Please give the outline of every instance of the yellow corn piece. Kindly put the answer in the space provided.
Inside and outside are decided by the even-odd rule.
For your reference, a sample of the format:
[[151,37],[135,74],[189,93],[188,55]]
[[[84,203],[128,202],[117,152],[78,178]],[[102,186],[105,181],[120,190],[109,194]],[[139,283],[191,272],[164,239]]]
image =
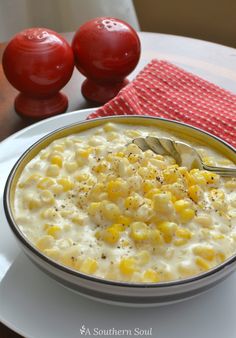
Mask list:
[[206,260],[200,257],[196,257],[195,262],[201,269],[205,271],[210,269],[210,265],[206,262]]
[[91,153],[92,152],[92,148],[90,147],[86,149],[77,149],[76,153],[76,157],[79,158],[87,159]]
[[63,145],[61,144],[56,144],[53,146],[53,150],[59,152],[59,153],[64,152],[65,149]]
[[149,231],[149,238],[153,244],[159,244],[157,245],[163,244],[163,237],[161,233],[158,229],[153,229]]
[[188,239],[184,238],[178,238],[174,240],[173,243],[175,246],[180,246],[185,245],[188,241]]
[[101,202],[94,202],[90,203],[87,210],[89,215],[91,216],[95,216],[101,209]]
[[169,210],[169,203],[171,202],[172,194],[169,192],[162,192],[162,193],[154,195],[153,198],[153,207],[155,211],[160,212],[167,212],[165,211]]
[[225,198],[225,194],[223,190],[219,189],[211,189],[210,194],[212,199],[215,200],[219,200],[224,201]]
[[119,198],[126,197],[128,192],[128,190],[126,182],[124,180],[117,178],[119,179],[109,181],[107,185],[106,190],[108,194],[108,198],[111,200],[116,200]]
[[129,276],[133,274],[136,270],[136,263],[134,258],[130,257],[128,258],[124,258],[120,260],[119,266],[121,273],[127,276]]
[[51,191],[47,190],[43,190],[40,194],[41,200],[46,204],[54,204],[55,202],[54,196],[53,195]]
[[190,231],[187,229],[178,227],[175,233],[177,237],[183,238],[188,240],[191,239],[192,235],[191,231]]
[[47,228],[47,234],[55,238],[55,239],[59,238],[60,232],[61,232],[61,228],[60,227],[56,225],[53,225]]
[[74,183],[68,178],[61,178],[57,180],[57,183],[61,185],[62,187],[63,185],[63,189],[65,193],[66,192],[72,189],[73,189],[74,185]]
[[80,271],[83,273],[88,274],[94,274],[98,268],[98,263],[95,259],[89,258],[88,258],[84,261],[83,261],[80,267]]
[[190,206],[190,202],[186,200],[180,199],[182,200],[175,201],[174,203],[174,207],[177,212],[179,212],[189,207]]
[[197,246],[193,248],[193,252],[194,254],[203,258],[209,261],[212,261],[216,256],[216,252],[213,248],[205,246]]
[[126,198],[124,202],[124,205],[126,209],[137,209],[142,202],[142,201],[141,197],[137,194],[133,194],[133,195]]
[[57,155],[53,155],[50,159],[51,164],[54,164],[61,168],[63,163],[63,161],[62,156]]
[[186,223],[193,219],[195,215],[195,214],[194,210],[190,208],[186,208],[186,209],[180,211],[179,214],[181,222]]
[[219,179],[220,178],[218,174],[212,173],[207,171],[203,171],[202,174],[205,179],[207,184],[213,184],[218,183]]
[[175,233],[177,228],[177,224],[173,222],[163,221],[165,222],[162,222],[157,225],[158,229],[161,233],[162,234],[164,239],[166,243],[170,243],[171,242],[173,237]]
[[46,177],[41,179],[40,180],[38,184],[37,183],[37,188],[41,189],[42,190],[50,188],[54,183],[55,185],[55,180],[50,177]]
[[41,250],[42,251],[46,249],[52,248],[52,247],[54,244],[54,238],[51,236],[46,235],[46,236],[41,237],[37,242],[36,244],[37,248]]
[[153,188],[155,189],[151,189],[146,193],[145,197],[151,199],[153,199],[154,196],[159,194],[163,192],[159,189],[157,188]]
[[197,203],[198,202],[200,197],[201,191],[200,187],[197,185],[193,185],[189,187],[188,190],[188,194],[191,199],[195,202]]
[[37,209],[41,207],[42,205],[41,201],[37,198],[35,197],[36,198],[31,198],[28,202],[28,208],[31,210]]
[[164,172],[162,173],[164,178],[165,182],[169,184],[173,183],[177,181],[179,176],[178,174],[178,170],[175,168],[168,168],[162,171]]
[[110,226],[100,233],[100,238],[104,241],[109,244],[113,244],[117,243],[120,237],[120,232],[122,230],[117,227],[117,224]]
[[156,283],[161,281],[160,274],[154,270],[152,269],[148,269],[148,271],[147,269],[143,275],[143,279],[142,277],[143,282],[152,283]]
[[150,253],[146,250],[141,250],[143,251],[138,252],[136,257],[137,263],[141,265],[141,266],[145,265],[150,261],[151,257]]
[[142,222],[132,222],[130,226],[130,237],[135,241],[143,241],[148,239],[149,233],[149,229],[146,223]]
[[109,201],[103,201],[102,204],[102,211],[103,215],[106,219],[111,221],[116,222],[118,218],[120,215],[120,210],[119,208],[116,204],[108,202]]
[[54,164],[50,164],[52,165],[49,165],[46,171],[46,175],[52,177],[56,177],[58,176],[60,172],[60,167],[59,169],[58,165]]
[[104,124],[103,128],[105,132],[108,132],[113,131],[117,129],[116,125],[112,123],[107,123],[105,124]]
[[30,176],[23,182],[20,182],[19,184],[19,188],[23,188],[34,184],[38,183],[39,181],[42,177],[42,176],[38,174],[34,174]]
[[70,173],[71,173],[75,172],[78,168],[78,164],[74,161],[70,161],[72,162],[65,162],[64,166],[66,170]]
[[124,228],[125,227],[129,226],[132,221],[131,218],[127,217],[123,215],[120,215],[117,219],[117,223],[121,224]]
[[101,161],[100,163],[94,166],[93,166],[92,170],[96,173],[103,173],[107,171],[108,167],[108,163],[105,161]]

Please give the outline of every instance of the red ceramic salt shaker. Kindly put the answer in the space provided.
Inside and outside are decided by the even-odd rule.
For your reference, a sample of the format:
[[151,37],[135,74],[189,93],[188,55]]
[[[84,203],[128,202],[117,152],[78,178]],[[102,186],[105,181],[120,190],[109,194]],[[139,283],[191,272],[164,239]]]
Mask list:
[[110,17],[100,17],[89,21],[82,25],[77,31],[72,42],[72,48],[74,52],[76,66],[81,73],[87,77],[82,86],[82,93],[84,97],[94,102],[103,104],[116,96],[120,89],[128,83],[126,77],[136,66],[139,60],[140,54],[140,40],[135,30],[127,23],[118,19]]
[[55,32],[45,28],[31,28],[18,33],[8,44],[3,55],[3,69],[8,80],[20,93],[15,100],[15,109],[18,114],[24,117],[38,119],[45,118],[66,111],[68,104],[68,100],[66,96],[58,91],[68,82],[72,74],[74,66],[74,59],[72,49],[65,39]]

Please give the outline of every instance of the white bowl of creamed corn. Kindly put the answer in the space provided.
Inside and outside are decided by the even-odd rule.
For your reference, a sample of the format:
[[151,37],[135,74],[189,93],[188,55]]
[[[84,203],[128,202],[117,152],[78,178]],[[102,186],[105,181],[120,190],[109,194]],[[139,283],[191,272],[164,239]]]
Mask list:
[[176,164],[172,157],[153,153],[151,150],[144,152],[131,142],[134,138],[147,136],[166,137],[183,141],[195,147],[206,164],[233,167],[236,163],[236,152],[232,147],[209,134],[187,125],[163,119],[140,116],[118,116],[91,120],[61,128],[41,139],[25,152],[15,165],[7,181],[4,200],[6,216],[13,231],[28,256],[42,269],[62,284],[87,296],[104,301],[130,305],[157,305],[186,299],[204,291],[224,278],[234,270],[236,257],[236,179],[222,177],[203,170],[195,169],[189,170]]

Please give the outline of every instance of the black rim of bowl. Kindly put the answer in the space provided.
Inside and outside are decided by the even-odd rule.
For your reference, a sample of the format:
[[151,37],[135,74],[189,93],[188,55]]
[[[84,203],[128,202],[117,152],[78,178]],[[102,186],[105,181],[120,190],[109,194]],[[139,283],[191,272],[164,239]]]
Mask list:
[[31,151],[35,147],[49,137],[63,130],[79,125],[88,124],[98,120],[102,122],[108,120],[113,119],[117,120],[127,118],[149,119],[158,120],[182,126],[186,128],[189,128],[206,135],[214,139],[230,149],[231,151],[236,152],[236,149],[220,138],[199,128],[197,128],[185,123],[173,120],[145,115],[119,115],[115,116],[109,116],[87,120],[70,124],[64,127],[61,127],[47,134],[31,145],[20,157],[16,162],[9,174],[5,185],[3,199],[4,209],[6,217],[11,229],[19,241],[28,249],[42,260],[57,269],[74,276],[77,277],[94,282],[121,287],[142,288],[140,289],[151,288],[159,288],[177,286],[183,285],[198,281],[211,276],[222,270],[235,262],[236,262],[236,253],[227,259],[222,263],[205,272],[193,276],[188,278],[177,280],[154,283],[135,283],[109,280],[90,275],[84,274],[79,271],[75,270],[56,262],[45,255],[34,246],[25,236],[21,231],[14,219],[10,201],[10,195],[13,178],[21,162]]

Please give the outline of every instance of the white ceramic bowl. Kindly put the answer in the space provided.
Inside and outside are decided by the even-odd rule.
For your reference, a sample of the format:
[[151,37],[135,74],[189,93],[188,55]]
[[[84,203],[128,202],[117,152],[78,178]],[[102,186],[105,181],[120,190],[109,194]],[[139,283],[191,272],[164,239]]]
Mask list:
[[190,278],[166,282],[145,284],[143,283],[132,283],[106,280],[93,276],[86,275],[54,261],[38,250],[23,234],[19,228],[14,218],[13,209],[14,192],[20,175],[26,164],[42,149],[49,145],[53,140],[103,124],[106,122],[115,122],[128,124],[156,126],[160,128],[165,128],[184,136],[205,142],[208,146],[217,150],[236,163],[236,150],[225,142],[203,131],[185,124],[173,121],[157,118],[141,116],[113,116],[115,117],[100,118],[75,124],[58,129],[44,137],[34,144],[22,155],[14,166],[9,176],[5,187],[4,196],[4,207],[7,219],[12,230],[22,248],[27,255],[38,267],[64,286],[91,298],[96,299],[101,301],[132,306],[150,306],[166,304],[183,300],[192,297],[205,291],[218,283],[229,275],[236,267],[236,253],[231,257],[219,265],[204,273],[194,276]]

